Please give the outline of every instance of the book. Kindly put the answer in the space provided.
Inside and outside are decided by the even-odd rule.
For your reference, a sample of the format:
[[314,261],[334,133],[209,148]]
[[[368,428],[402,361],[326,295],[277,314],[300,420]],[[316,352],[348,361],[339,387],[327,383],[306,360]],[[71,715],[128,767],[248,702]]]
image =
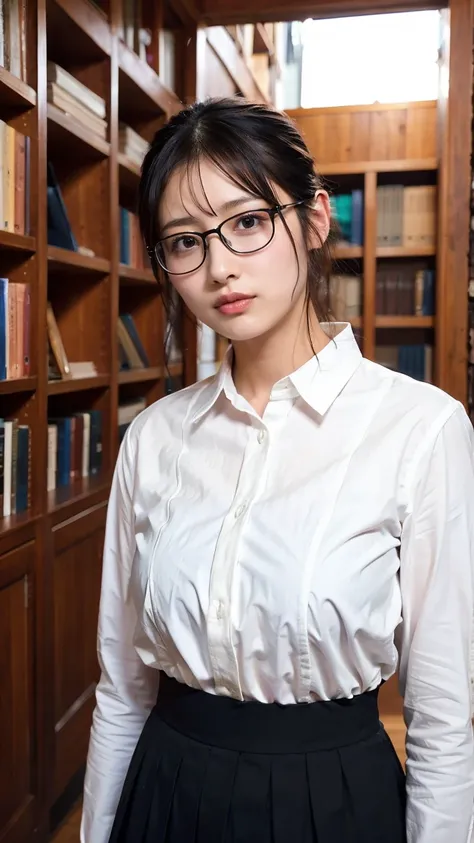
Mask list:
[[54,356],[55,362],[62,378],[69,378],[71,374],[69,363],[51,303],[47,302],[47,329],[48,339]]
[[83,107],[102,120],[106,118],[106,104],[104,99],[92,91],[75,77],[60,66],[49,60],[47,66],[47,76],[48,88],[54,85],[54,90],[62,90]]
[[47,194],[48,224],[48,244],[75,251],[79,249],[72,231],[67,212],[62,196],[52,163],[48,161],[47,172],[48,177]]

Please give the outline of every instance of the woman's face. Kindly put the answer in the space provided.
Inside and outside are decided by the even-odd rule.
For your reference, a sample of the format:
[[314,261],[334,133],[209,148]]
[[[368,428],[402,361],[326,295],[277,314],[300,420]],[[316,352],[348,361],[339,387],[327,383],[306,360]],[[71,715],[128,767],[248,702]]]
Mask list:
[[[207,257],[201,267],[182,275],[169,275],[170,281],[195,317],[221,335],[237,342],[261,337],[276,328],[293,312],[303,313],[306,286],[308,249],[320,246],[318,238],[311,244],[305,244],[296,208],[292,207],[283,211],[285,221],[293,237],[298,257],[280,216],[275,214],[275,233],[271,242],[259,251],[248,254],[237,254],[229,250],[214,233],[207,237]],[[268,229],[268,216],[252,216],[252,212],[269,206],[265,201],[245,191],[211,163],[204,160],[193,171],[189,178],[176,171],[168,183],[160,206],[159,219],[161,237],[174,236],[168,243],[167,255],[176,267],[188,266],[192,252],[198,255],[198,241],[188,237],[175,237],[182,232],[203,232],[216,227],[224,220],[237,214],[243,215],[229,224],[226,233],[233,247],[246,248],[248,243],[258,243]],[[323,190],[318,196],[312,215],[322,242],[326,239],[329,226],[329,205],[327,195]],[[278,200],[281,205],[295,200],[277,187]],[[224,300],[235,294],[245,298],[233,302]],[[256,229],[262,229],[261,236]]]

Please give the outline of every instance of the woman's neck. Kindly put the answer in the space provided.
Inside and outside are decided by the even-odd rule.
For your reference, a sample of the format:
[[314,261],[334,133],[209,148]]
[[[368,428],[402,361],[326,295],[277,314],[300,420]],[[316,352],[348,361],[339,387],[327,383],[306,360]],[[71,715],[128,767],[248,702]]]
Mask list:
[[329,339],[314,315],[310,322],[310,334],[307,328],[306,320],[295,330],[276,331],[249,341],[233,342],[233,378],[237,390],[254,408],[262,416],[274,384],[302,366],[328,343]]

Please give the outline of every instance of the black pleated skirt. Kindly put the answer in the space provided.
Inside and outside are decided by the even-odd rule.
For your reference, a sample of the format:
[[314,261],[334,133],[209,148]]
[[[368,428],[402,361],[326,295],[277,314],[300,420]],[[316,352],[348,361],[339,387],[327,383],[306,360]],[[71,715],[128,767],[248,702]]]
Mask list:
[[237,701],[188,688],[161,673],[159,698],[145,725],[126,776],[109,843],[405,843],[405,776],[395,751],[378,717],[377,690],[348,700],[289,705]]

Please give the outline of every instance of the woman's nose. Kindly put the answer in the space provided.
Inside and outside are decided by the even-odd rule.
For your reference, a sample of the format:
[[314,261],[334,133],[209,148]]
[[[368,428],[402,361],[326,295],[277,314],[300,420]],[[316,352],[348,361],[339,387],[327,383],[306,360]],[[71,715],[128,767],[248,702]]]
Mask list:
[[210,280],[215,283],[224,284],[231,277],[237,277],[238,273],[238,257],[226,247],[217,234],[208,235],[207,243],[208,257],[208,275]]

